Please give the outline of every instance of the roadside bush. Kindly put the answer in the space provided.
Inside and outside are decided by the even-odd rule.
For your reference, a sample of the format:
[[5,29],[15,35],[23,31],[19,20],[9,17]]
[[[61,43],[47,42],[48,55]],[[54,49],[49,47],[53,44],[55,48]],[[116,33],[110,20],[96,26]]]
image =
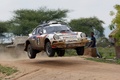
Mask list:
[[97,46],[100,47],[106,47],[110,45],[111,45],[107,38],[103,37],[97,40]]
[[98,51],[102,56],[102,57],[107,59],[111,59],[115,58],[115,51],[114,47],[98,47]]

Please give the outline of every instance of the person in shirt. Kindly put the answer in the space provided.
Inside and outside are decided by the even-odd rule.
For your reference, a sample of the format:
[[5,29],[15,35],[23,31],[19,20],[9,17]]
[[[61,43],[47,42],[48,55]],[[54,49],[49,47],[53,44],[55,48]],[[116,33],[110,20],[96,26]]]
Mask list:
[[91,41],[88,47],[95,48],[96,48],[96,53],[99,58],[103,58],[102,57],[99,53],[96,47],[96,38],[94,36],[94,32],[91,32]]

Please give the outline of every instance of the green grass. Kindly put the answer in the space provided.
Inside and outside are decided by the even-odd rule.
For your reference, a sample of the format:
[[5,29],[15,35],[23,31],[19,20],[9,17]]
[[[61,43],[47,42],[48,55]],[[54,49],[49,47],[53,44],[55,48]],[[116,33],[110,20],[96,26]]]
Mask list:
[[2,77],[0,77],[0,80],[2,80]]
[[103,58],[108,59],[114,59],[116,57],[115,54],[115,48],[113,47],[98,47],[98,51],[102,56]]
[[95,61],[99,62],[112,63],[116,64],[120,64],[120,59],[115,59],[116,55],[115,52],[115,48],[113,47],[98,47],[98,50],[99,52],[102,56],[102,58],[87,58],[85,59]]
[[[97,49],[100,54],[101,54],[103,58],[109,59],[113,59],[115,56],[115,51],[114,47],[98,47]],[[78,56],[76,52],[77,51],[73,49],[69,49],[67,50],[66,51],[65,56]]]
[[65,53],[65,56],[77,56],[76,50],[72,49],[67,49]]
[[[97,47],[98,52],[102,55],[102,58],[87,58],[87,60],[90,60],[100,62],[111,63],[120,64],[120,60],[115,59],[116,55],[115,52],[115,48],[113,47]],[[67,50],[66,51],[65,56],[78,56],[76,52],[77,51],[73,49],[69,49]]]
[[0,73],[1,73],[8,76],[18,71],[19,70],[9,67],[7,67],[0,65]]
[[97,58],[87,58],[85,59],[90,60],[98,62],[110,63],[115,64],[120,64],[120,59],[116,60],[118,59],[109,59]]

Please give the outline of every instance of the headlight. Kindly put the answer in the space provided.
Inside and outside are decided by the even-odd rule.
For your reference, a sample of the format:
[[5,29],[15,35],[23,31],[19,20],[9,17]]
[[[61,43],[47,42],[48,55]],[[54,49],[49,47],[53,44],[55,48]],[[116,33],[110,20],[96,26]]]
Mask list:
[[61,38],[59,36],[55,34],[55,35],[52,37],[56,40]]
[[86,34],[85,33],[81,33],[80,36],[82,37],[86,37]]

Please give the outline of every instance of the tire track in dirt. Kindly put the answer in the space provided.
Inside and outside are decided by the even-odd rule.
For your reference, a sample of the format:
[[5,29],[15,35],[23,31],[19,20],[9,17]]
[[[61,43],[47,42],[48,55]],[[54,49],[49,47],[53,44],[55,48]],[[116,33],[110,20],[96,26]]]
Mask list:
[[40,70],[41,69],[36,69],[30,72],[25,73],[21,75],[16,78],[13,79],[16,80],[23,77],[27,75],[32,74]]

